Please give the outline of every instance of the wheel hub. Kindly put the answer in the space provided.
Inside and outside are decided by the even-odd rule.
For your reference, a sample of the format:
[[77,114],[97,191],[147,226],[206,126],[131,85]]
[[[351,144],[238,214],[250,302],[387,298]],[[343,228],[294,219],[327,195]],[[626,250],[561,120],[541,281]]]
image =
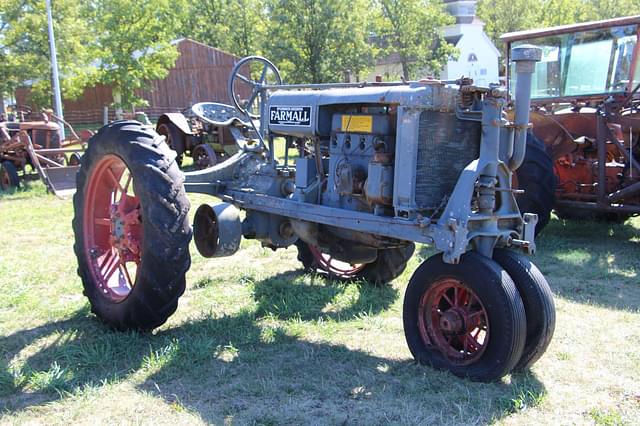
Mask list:
[[111,205],[111,234],[110,241],[113,247],[117,250],[124,261],[139,261],[140,249],[140,237],[139,232],[140,218],[139,207],[135,208],[128,213],[123,214],[119,211],[122,209],[123,202]]
[[440,326],[444,333],[451,334],[462,334],[465,328],[464,314],[455,309],[451,309],[442,314],[440,318]]

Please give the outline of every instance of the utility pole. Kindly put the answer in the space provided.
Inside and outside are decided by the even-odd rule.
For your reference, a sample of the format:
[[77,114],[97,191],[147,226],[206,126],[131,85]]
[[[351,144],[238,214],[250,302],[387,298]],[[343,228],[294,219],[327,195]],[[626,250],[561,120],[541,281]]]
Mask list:
[[[50,50],[54,96],[55,108],[55,114],[63,120],[63,114],[60,90],[59,80],[57,59],[54,35],[52,14],[51,7],[51,0],[46,0],[46,5],[48,24],[48,30]],[[65,136],[64,123],[59,123],[61,132],[61,139],[64,140]]]

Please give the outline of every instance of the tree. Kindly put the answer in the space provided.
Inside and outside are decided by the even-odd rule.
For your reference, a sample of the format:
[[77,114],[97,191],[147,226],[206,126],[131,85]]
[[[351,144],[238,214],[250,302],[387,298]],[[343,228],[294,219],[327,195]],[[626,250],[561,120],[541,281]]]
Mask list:
[[264,49],[267,55],[274,60],[290,83],[318,83],[342,80],[346,74],[352,74],[357,78],[373,63],[373,47],[368,43],[370,22],[369,3],[365,0],[355,0],[348,2],[337,0],[272,0],[267,6],[269,23],[266,33]]
[[378,16],[376,30],[378,38],[387,46],[386,52],[396,52],[400,57],[403,75],[406,80],[416,77],[419,71],[426,69],[434,73],[438,73],[451,55],[456,53],[455,48],[445,41],[441,29],[444,25],[455,23],[454,18],[446,12],[440,0],[376,0]]
[[[29,83],[31,87],[31,100],[35,105],[46,106],[51,105],[51,71],[45,2],[38,0],[0,0],[0,96],[11,95],[18,86]],[[82,91],[83,87],[95,77],[95,70],[89,65],[92,52],[90,46],[90,34],[80,9],[74,0],[57,0],[52,3],[55,36],[58,54],[58,62],[61,80],[61,90],[65,98],[76,98]]]
[[164,78],[168,73],[169,68],[175,64],[178,54],[175,44],[171,43],[182,23],[180,14],[175,10],[184,10],[186,4],[184,0],[88,0],[86,4],[87,14],[91,22],[96,45],[99,51],[97,64],[99,81],[112,87],[114,92],[114,100],[117,107],[127,107],[147,104],[136,94],[137,90],[145,88],[151,80]]
[[478,3],[477,16],[486,23],[485,30],[497,46],[502,46],[500,39],[501,35],[508,32],[567,24],[606,19],[637,14],[640,9],[640,0],[540,0],[536,1],[520,0],[480,0]]
[[585,5],[587,20],[595,20],[606,19],[625,16],[636,15],[640,12],[640,0],[581,0]]
[[188,9],[187,23],[180,33],[184,36],[192,38],[206,44],[240,56],[246,56],[260,53],[262,38],[264,33],[265,7],[264,0],[197,0],[190,3]]
[[535,28],[539,26],[540,13],[543,3],[539,0],[535,1],[525,0],[479,0],[477,8],[477,15],[485,24],[485,31],[499,49],[504,49],[504,43],[500,40],[500,36],[506,33],[521,30]]

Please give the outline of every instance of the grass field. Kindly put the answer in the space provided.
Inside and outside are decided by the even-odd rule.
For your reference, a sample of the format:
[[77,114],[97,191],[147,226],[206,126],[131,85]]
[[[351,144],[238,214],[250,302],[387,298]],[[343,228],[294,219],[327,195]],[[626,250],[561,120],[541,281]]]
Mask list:
[[[558,318],[555,337],[548,351],[529,374],[514,376],[493,384],[473,383],[414,363],[405,345],[401,317],[402,294],[414,268],[433,252],[420,246],[405,273],[390,286],[374,288],[364,283],[338,283],[301,272],[294,249],[272,252],[246,240],[239,253],[229,258],[205,260],[192,248],[193,265],[188,273],[188,287],[173,318],[152,334],[118,333],[107,330],[90,312],[82,293],[72,249],[72,203],[47,195],[40,183],[32,183],[27,191],[0,196],[0,223],[3,237],[0,252],[0,424],[323,424],[567,424],[640,425],[640,218],[618,225],[553,221],[538,242],[539,253],[534,258],[555,291]],[[206,199],[192,197],[193,207]]]

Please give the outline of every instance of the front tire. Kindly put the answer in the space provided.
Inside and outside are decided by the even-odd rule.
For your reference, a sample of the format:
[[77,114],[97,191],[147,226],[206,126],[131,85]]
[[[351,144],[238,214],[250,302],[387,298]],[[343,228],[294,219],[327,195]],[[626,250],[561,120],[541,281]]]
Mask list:
[[551,341],[554,333],[556,319],[553,295],[548,282],[538,268],[525,255],[506,249],[495,249],[493,258],[512,278],[523,301],[527,321],[526,340],[524,349],[521,357],[513,371],[523,371],[528,369],[543,355]]
[[411,353],[418,362],[439,369],[448,370],[458,376],[477,381],[494,381],[509,373],[521,357],[525,342],[526,321],[523,303],[513,282],[506,272],[494,261],[475,252],[466,252],[458,265],[445,264],[440,253],[423,262],[413,275],[406,290],[403,308],[403,319],[405,335]]
[[0,190],[6,191],[12,188],[18,188],[20,184],[17,169],[14,164],[10,161],[3,161],[0,165]]
[[185,288],[185,274],[191,264],[188,246],[191,236],[191,229],[188,222],[189,204],[183,186],[183,176],[175,161],[175,155],[156,133],[133,121],[119,121],[104,127],[92,138],[82,159],[82,165],[77,176],[77,191],[74,197],[74,214],[73,225],[75,237],[74,249],[78,262],[78,272],[92,310],[104,323],[118,330],[150,330],[164,323],[177,308],[178,300]]

